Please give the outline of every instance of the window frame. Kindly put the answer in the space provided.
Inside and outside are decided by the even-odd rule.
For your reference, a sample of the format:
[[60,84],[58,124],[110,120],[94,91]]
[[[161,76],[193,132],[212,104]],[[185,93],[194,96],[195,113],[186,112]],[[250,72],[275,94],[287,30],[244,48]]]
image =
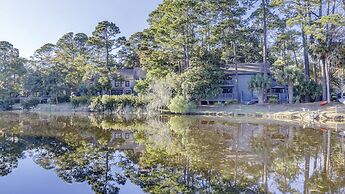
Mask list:
[[125,87],[130,87],[130,82],[129,81],[125,81]]

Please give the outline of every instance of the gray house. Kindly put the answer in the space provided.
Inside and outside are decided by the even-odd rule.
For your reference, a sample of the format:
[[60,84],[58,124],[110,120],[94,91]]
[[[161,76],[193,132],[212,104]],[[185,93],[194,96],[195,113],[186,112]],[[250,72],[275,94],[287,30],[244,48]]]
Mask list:
[[136,83],[138,80],[142,80],[146,78],[146,73],[143,69],[139,68],[134,68],[130,69],[121,69],[117,72],[120,78],[112,80],[111,85],[112,85],[111,94],[112,95],[132,94],[134,94],[134,87]]
[[[258,99],[258,95],[254,90],[254,92],[249,89],[249,82],[252,77],[257,74],[263,74],[263,67],[262,63],[238,63],[237,66],[238,84],[239,88],[238,89],[239,93],[237,93],[236,84],[235,82],[236,78],[235,64],[229,64],[223,66],[225,74],[225,78],[224,82],[220,86],[222,89],[222,93],[215,97],[207,99],[201,101],[201,104],[211,104],[215,102],[225,102],[231,100],[240,99],[241,103],[243,103]],[[277,84],[275,80],[272,81],[271,87],[268,91],[268,96],[274,96],[278,97],[279,104],[287,101],[287,87]]]

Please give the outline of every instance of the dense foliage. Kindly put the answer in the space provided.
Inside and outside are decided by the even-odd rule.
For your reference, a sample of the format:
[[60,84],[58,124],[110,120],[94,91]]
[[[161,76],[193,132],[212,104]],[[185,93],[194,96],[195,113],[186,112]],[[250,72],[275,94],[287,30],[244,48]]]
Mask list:
[[128,111],[133,112],[133,109],[141,109],[145,107],[146,103],[143,99],[137,96],[127,95],[112,96],[106,95],[101,96],[95,97],[90,100],[90,103],[89,108],[93,111],[107,111],[112,112],[117,111],[115,112],[124,111]]
[[75,96],[71,98],[71,103],[74,108],[76,108],[83,105],[88,105],[90,102],[90,97],[88,96]]
[[[30,59],[21,58],[18,49],[8,42],[0,40],[0,102],[9,109],[11,99],[18,100],[19,96],[39,97],[45,99],[49,98],[52,103],[69,102],[69,96],[98,96],[109,95],[112,88],[112,81],[122,78],[117,71],[123,68],[142,67],[147,73],[147,79],[138,80],[135,89],[136,93],[147,98],[149,102],[148,107],[155,110],[169,107],[173,98],[194,104],[204,99],[218,95],[221,91],[220,85],[224,79],[223,65],[231,63],[262,63],[264,74],[255,75],[248,86],[258,94],[260,103],[267,102],[266,94],[272,79],[284,85],[288,85],[290,90],[290,104],[295,96],[303,101],[318,100],[322,99],[330,101],[331,93],[343,93],[345,52],[344,45],[344,26],[345,22],[344,3],[340,1],[313,1],[275,0],[271,2],[252,0],[243,1],[233,0],[206,1],[184,0],[164,0],[149,16],[147,29],[134,34],[127,39],[121,36],[120,28],[114,23],[107,21],[99,22],[90,36],[83,33],[66,33],[55,43],[48,43],[37,49]],[[74,106],[85,103],[84,99],[72,99]]]
[[36,98],[30,98],[26,99],[22,101],[21,100],[21,104],[23,108],[23,109],[28,110],[32,109],[30,108],[35,108],[40,102],[40,100]]
[[196,107],[195,103],[187,100],[182,96],[177,96],[172,99],[170,104],[169,107],[170,110],[177,113],[186,113],[196,108]]

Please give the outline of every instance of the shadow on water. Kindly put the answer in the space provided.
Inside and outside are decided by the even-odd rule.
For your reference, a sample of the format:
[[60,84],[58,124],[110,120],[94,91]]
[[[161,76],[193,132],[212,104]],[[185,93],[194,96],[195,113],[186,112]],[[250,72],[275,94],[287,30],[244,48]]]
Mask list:
[[18,162],[28,157],[37,165],[44,169],[50,170],[67,184],[87,183],[94,193],[119,193],[124,186],[134,187],[142,192],[157,193],[306,193],[314,192],[329,193],[345,193],[345,150],[343,137],[334,135],[331,130],[323,129],[301,128],[289,125],[265,124],[258,124],[247,122],[235,122],[207,117],[193,117],[189,116],[162,117],[155,119],[118,118],[114,117],[97,115],[77,116],[62,116],[30,114],[1,113],[0,124],[0,181],[6,182],[7,178],[16,168],[21,168]]

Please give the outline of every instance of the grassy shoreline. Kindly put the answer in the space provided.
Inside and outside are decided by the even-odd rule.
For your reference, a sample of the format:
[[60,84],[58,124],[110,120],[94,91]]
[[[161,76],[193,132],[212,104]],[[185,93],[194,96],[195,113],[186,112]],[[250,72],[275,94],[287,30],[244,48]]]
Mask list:
[[282,104],[274,105],[270,104],[260,105],[242,105],[238,104],[223,106],[201,106],[197,109],[187,114],[197,114],[222,116],[243,117],[253,117],[257,118],[278,120],[287,121],[311,122],[330,123],[345,123],[345,105],[335,102],[322,106],[318,103],[288,104]]
[[[345,123],[345,105],[334,102],[321,107],[319,103],[287,104],[280,104],[274,105],[270,104],[258,105],[259,104],[251,105],[246,105],[238,104],[226,105],[200,106],[196,109],[187,113],[182,114],[178,114],[165,110],[160,113],[163,115],[204,115],[208,116],[231,117],[244,117],[262,119],[272,120],[289,121],[304,122],[308,123],[313,122],[324,124],[339,123]],[[29,112],[41,112],[72,113],[86,113],[90,111],[87,107],[80,107],[75,109],[70,103],[62,103],[64,104],[52,105],[47,104],[43,105],[40,105],[36,108]]]

